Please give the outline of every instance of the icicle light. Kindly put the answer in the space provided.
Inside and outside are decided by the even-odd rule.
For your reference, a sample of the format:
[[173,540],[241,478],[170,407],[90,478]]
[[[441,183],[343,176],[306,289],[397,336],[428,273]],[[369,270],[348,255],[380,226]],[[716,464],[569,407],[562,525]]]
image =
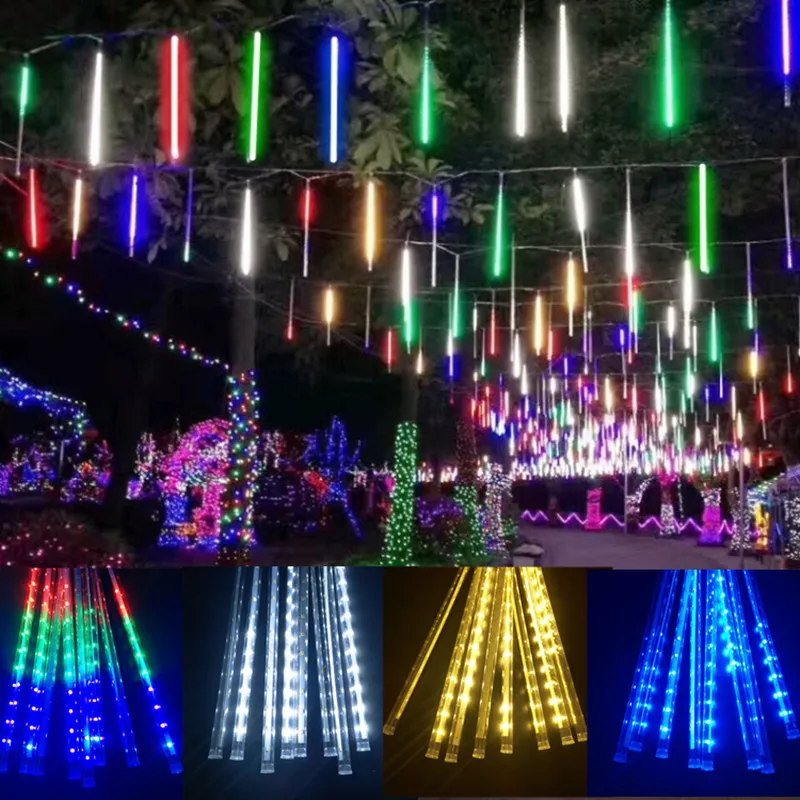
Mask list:
[[88,161],[91,167],[97,167],[102,161],[103,87],[104,57],[102,50],[98,50],[95,55],[94,66],[93,86],[91,95],[90,118],[88,149]]
[[567,134],[571,112],[571,86],[569,40],[566,4],[562,3],[559,8],[558,57],[558,84],[559,114],[562,132]]

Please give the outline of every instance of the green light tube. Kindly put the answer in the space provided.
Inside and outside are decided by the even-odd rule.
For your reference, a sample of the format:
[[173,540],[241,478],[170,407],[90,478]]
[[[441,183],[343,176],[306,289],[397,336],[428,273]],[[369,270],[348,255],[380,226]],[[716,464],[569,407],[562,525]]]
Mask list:
[[104,723],[103,719],[100,653],[97,611],[98,613],[98,603],[93,584],[93,579],[96,569],[92,568],[86,570],[85,575],[86,614],[88,635],[87,642],[89,658],[90,688],[92,700],[94,729],[92,741],[93,757],[97,766],[106,766]]
[[94,763],[92,757],[89,702],[87,658],[85,618],[83,600],[83,579],[82,572],[79,568],[75,573],[74,590],[74,601],[73,605],[77,631],[76,639],[78,668],[78,696],[79,720],[76,724],[76,729],[82,730],[82,748],[83,756],[81,762],[82,766],[81,771],[82,784],[86,789],[95,786],[94,771]]
[[719,337],[717,316],[715,304],[712,304],[709,335],[709,360],[713,363],[717,363],[719,359]]
[[430,35],[428,13],[428,4],[424,6],[425,14],[424,40],[421,63],[419,109],[419,120],[418,141],[421,146],[426,147],[431,145],[433,137],[433,106],[432,65],[430,47]]
[[80,716],[78,698],[77,668],[75,650],[74,597],[71,571],[68,571],[65,590],[64,613],[62,627],[62,641],[64,656],[64,680],[66,692],[66,700],[67,712],[65,716],[65,727],[67,747],[68,774],[69,780],[78,780],[81,776],[82,744],[82,733],[77,722]]
[[501,278],[505,270],[506,233],[505,228],[505,219],[504,178],[502,174],[500,175],[495,212],[495,218],[493,251],[492,272],[493,278],[497,279]]
[[677,77],[675,69],[676,57],[674,21],[671,0],[666,0],[664,15],[663,30],[663,106],[662,110],[664,126],[671,131],[676,127],[678,114],[676,90]]

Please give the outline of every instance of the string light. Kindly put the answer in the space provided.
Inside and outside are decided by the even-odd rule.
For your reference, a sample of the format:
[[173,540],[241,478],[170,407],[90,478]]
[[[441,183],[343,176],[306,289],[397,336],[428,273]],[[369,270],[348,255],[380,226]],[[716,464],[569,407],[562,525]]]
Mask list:
[[171,163],[176,164],[184,158],[188,145],[188,128],[189,122],[188,57],[186,51],[186,43],[179,35],[171,35],[165,44],[165,50],[162,62],[162,96],[163,100],[162,117],[162,149]]
[[424,8],[425,15],[424,38],[420,76],[419,138],[420,146],[427,147],[432,143],[433,129],[433,82],[430,46],[430,35],[428,15],[428,7],[426,4]]
[[240,274],[246,277],[251,276],[253,265],[253,226],[252,191],[249,180],[246,185],[243,200],[242,224],[240,252]]
[[716,363],[719,359],[719,337],[717,321],[716,305],[712,304],[711,312],[709,338],[710,336],[709,347],[709,359],[712,363]]
[[781,43],[782,67],[784,86],[784,105],[788,108],[791,104],[791,80],[794,68],[792,54],[792,27],[793,23],[790,12],[790,4],[791,0],[780,0],[781,4]]
[[392,508],[388,523],[381,563],[385,566],[410,566],[412,562],[412,538],[414,523],[414,517],[417,456],[418,448],[418,428],[415,422],[406,421],[398,424],[394,452],[394,468],[395,484],[392,497]]
[[699,241],[698,245],[699,253],[699,265],[701,273],[706,274],[710,273],[709,236],[709,182],[707,165],[703,163],[698,166],[698,209]]
[[431,194],[431,211],[432,233],[431,258],[431,287],[436,289],[437,283],[437,268],[438,246],[439,203],[439,194],[435,187]]
[[559,7],[558,59],[558,82],[559,112],[562,132],[567,134],[571,110],[571,77],[570,73],[567,11],[566,4],[562,3]]
[[91,167],[98,167],[102,160],[102,131],[103,117],[102,113],[103,99],[103,80],[104,58],[103,52],[99,48],[95,55],[93,85],[91,96],[91,103],[88,150],[88,161]]
[[749,241],[746,245],[746,266],[747,288],[746,322],[748,330],[753,330],[755,326],[755,316],[752,277],[752,265],[751,244]]
[[629,329],[633,328],[634,313],[633,302],[634,277],[636,270],[634,243],[633,221],[631,191],[631,183],[630,170],[626,169],[626,203],[625,226],[625,250],[624,255],[625,273],[627,280],[628,325]]
[[523,1],[520,11],[520,24],[516,64],[515,103],[514,131],[517,137],[524,138],[528,131],[528,111],[527,107],[528,97],[527,60],[525,22],[525,2]]
[[345,76],[344,44],[338,35],[333,35],[327,40],[326,53],[327,79],[323,82],[324,94],[324,103],[327,121],[325,149],[324,156],[330,164],[337,164],[344,154],[345,135],[346,131],[344,114],[345,104],[342,92]]
[[265,109],[266,113],[262,113],[262,98],[269,98],[269,87],[268,83],[270,54],[267,41],[260,31],[254,31],[249,46],[250,51],[248,60],[249,72],[249,89],[248,96],[249,102],[246,111],[246,161],[251,164],[261,158],[266,148],[267,138],[266,128],[269,122],[269,109]]
[[537,356],[541,355],[545,345],[543,300],[541,294],[537,293],[535,298],[534,305],[533,343],[534,350]]

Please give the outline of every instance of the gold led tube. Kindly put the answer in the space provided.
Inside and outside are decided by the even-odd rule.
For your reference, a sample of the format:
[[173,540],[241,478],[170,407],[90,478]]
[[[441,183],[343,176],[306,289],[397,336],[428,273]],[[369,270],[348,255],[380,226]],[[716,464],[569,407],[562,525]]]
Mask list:
[[544,676],[544,687],[549,695],[548,704],[553,712],[552,722],[557,726],[561,739],[562,745],[574,744],[574,740],[567,715],[564,711],[564,702],[553,655],[546,645],[543,627],[544,620],[540,617],[544,610],[540,604],[540,599],[536,594],[536,588],[533,584],[531,571],[538,568],[521,568],[524,591],[527,603],[531,626],[538,649],[537,654],[541,662],[541,672]]
[[490,609],[489,604],[493,595],[494,581],[495,577],[493,572],[487,568],[477,568],[476,573],[480,575],[481,585],[478,604],[475,612],[466,659],[455,710],[451,732],[445,757],[446,762],[455,763],[458,757],[466,711],[470,702],[475,673],[478,668],[484,647],[485,635],[489,622]]
[[559,675],[563,686],[567,712],[577,740],[581,742],[587,741],[587,728],[585,720],[563,646],[542,571],[534,569],[534,581],[538,583],[542,597],[547,606],[548,611],[547,622],[551,629],[551,638],[556,650],[556,662]]
[[493,594],[490,628],[487,642],[478,713],[475,743],[473,758],[485,758],[485,753],[493,688],[500,638],[502,607],[502,600],[503,578],[497,568],[490,568],[495,574],[495,584]]
[[543,705],[540,692],[527,628],[525,624],[525,616],[518,583],[515,574],[514,587],[514,622],[523,665],[523,670],[531,714],[534,732],[539,750],[549,749],[550,747]]
[[411,670],[383,728],[384,735],[393,735],[400,719],[420,678],[422,672],[436,644],[458,594],[467,576],[468,568],[461,567],[457,574],[430,630]]
[[513,629],[513,619],[511,599],[512,595],[511,591],[512,583],[515,579],[514,569],[505,568],[503,572],[503,604],[502,639],[500,643],[500,653],[502,676],[501,734],[501,753],[508,754],[513,753],[513,650],[514,646]]
[[481,577],[476,570],[473,575],[466,604],[448,668],[426,755],[427,758],[438,759],[440,752],[441,746],[447,734],[448,723],[458,687],[469,635],[472,625],[479,594]]

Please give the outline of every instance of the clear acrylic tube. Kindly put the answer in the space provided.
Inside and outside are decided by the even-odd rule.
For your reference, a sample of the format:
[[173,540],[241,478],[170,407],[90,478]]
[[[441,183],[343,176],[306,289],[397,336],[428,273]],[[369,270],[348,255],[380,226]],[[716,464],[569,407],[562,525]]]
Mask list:
[[98,600],[95,593],[94,580],[96,573],[96,568],[90,568],[85,571],[85,581],[86,603],[90,674],[94,729],[93,740],[93,757],[97,766],[106,766],[104,723],[102,701],[101,671],[97,608]]
[[308,692],[308,663],[310,602],[309,591],[309,578],[310,568],[299,568],[299,597],[298,646],[298,685],[297,708],[297,741],[295,749],[295,758],[303,758],[307,756],[308,733],[307,724]]
[[323,604],[320,599],[322,591],[321,587],[323,568],[313,567],[311,577],[311,590],[314,624],[314,634],[316,646],[317,671],[320,696],[323,742],[323,753],[325,757],[337,756],[337,751],[334,734],[335,721],[333,717],[332,680],[326,646],[327,638],[323,608]]
[[511,586],[515,576],[513,569],[504,569],[502,574],[504,579],[501,631],[502,637],[499,648],[500,665],[502,682],[501,690],[502,694],[501,715],[501,753],[508,754],[513,753],[513,653],[514,649],[513,626],[513,611]]
[[231,704],[234,681],[234,677],[241,627],[241,614],[243,605],[244,585],[244,567],[238,567],[236,571],[230,617],[223,660],[209,754],[209,759],[222,759],[223,751],[227,730],[228,721],[231,715]]
[[280,758],[291,759],[295,757],[298,737],[299,651],[299,619],[300,615],[299,604],[300,600],[299,567],[288,567],[285,624],[281,731],[281,743]]
[[490,620],[479,703],[475,741],[473,753],[474,758],[484,758],[488,732],[488,728],[500,637],[500,630],[502,614],[502,596],[503,582],[500,568],[490,568],[495,574],[495,582],[491,607],[492,611]]
[[81,570],[77,568],[75,572],[74,591],[74,601],[73,605],[76,625],[76,650],[78,665],[78,701],[81,736],[82,740],[81,779],[83,788],[95,787],[94,766],[92,757],[89,700],[87,684],[88,680],[87,672],[85,619],[83,599],[83,579]]
[[335,733],[338,756],[338,775],[352,775],[352,770],[346,701],[341,649],[336,618],[336,611],[333,568],[325,566],[323,574],[323,600],[325,608],[327,633],[327,643],[333,686],[334,713],[336,720]]
[[476,606],[481,582],[481,575],[476,571],[473,575],[465,606],[447,670],[426,753],[427,758],[438,759],[443,744],[446,739],[461,675]]
[[263,716],[261,773],[274,773],[276,752],[277,734],[276,722],[277,718],[278,652],[279,598],[279,567],[271,567],[270,574],[265,670],[264,716]]
[[73,583],[70,569],[67,573],[66,597],[64,607],[64,618],[62,628],[62,639],[64,658],[64,678],[66,698],[65,729],[67,749],[68,779],[79,780],[81,776],[81,766],[83,746],[82,731],[80,723],[80,709],[78,695],[78,666],[75,643],[76,642]]
[[255,567],[251,569],[253,576],[248,611],[246,632],[242,650],[241,666],[234,719],[233,738],[230,760],[243,760],[247,735],[254,664],[254,658],[258,629],[258,620],[260,593],[260,567]]
[[715,692],[716,685],[718,634],[717,605],[715,598],[715,587],[714,574],[712,570],[707,570],[700,574],[705,583],[706,633],[706,645],[703,666],[704,673],[702,733],[701,752],[701,769],[705,771],[712,771],[714,766]]
[[339,610],[340,630],[341,636],[344,646],[344,658],[353,720],[354,734],[357,751],[370,751],[370,746],[360,674],[358,655],[355,642],[355,637],[352,621],[351,606],[348,592],[346,567],[335,567],[334,571],[336,575],[336,596]]
[[451,611],[456,598],[466,578],[468,568],[460,568],[454,580],[408,676],[383,728],[383,734],[388,735],[393,735],[427,662]]

